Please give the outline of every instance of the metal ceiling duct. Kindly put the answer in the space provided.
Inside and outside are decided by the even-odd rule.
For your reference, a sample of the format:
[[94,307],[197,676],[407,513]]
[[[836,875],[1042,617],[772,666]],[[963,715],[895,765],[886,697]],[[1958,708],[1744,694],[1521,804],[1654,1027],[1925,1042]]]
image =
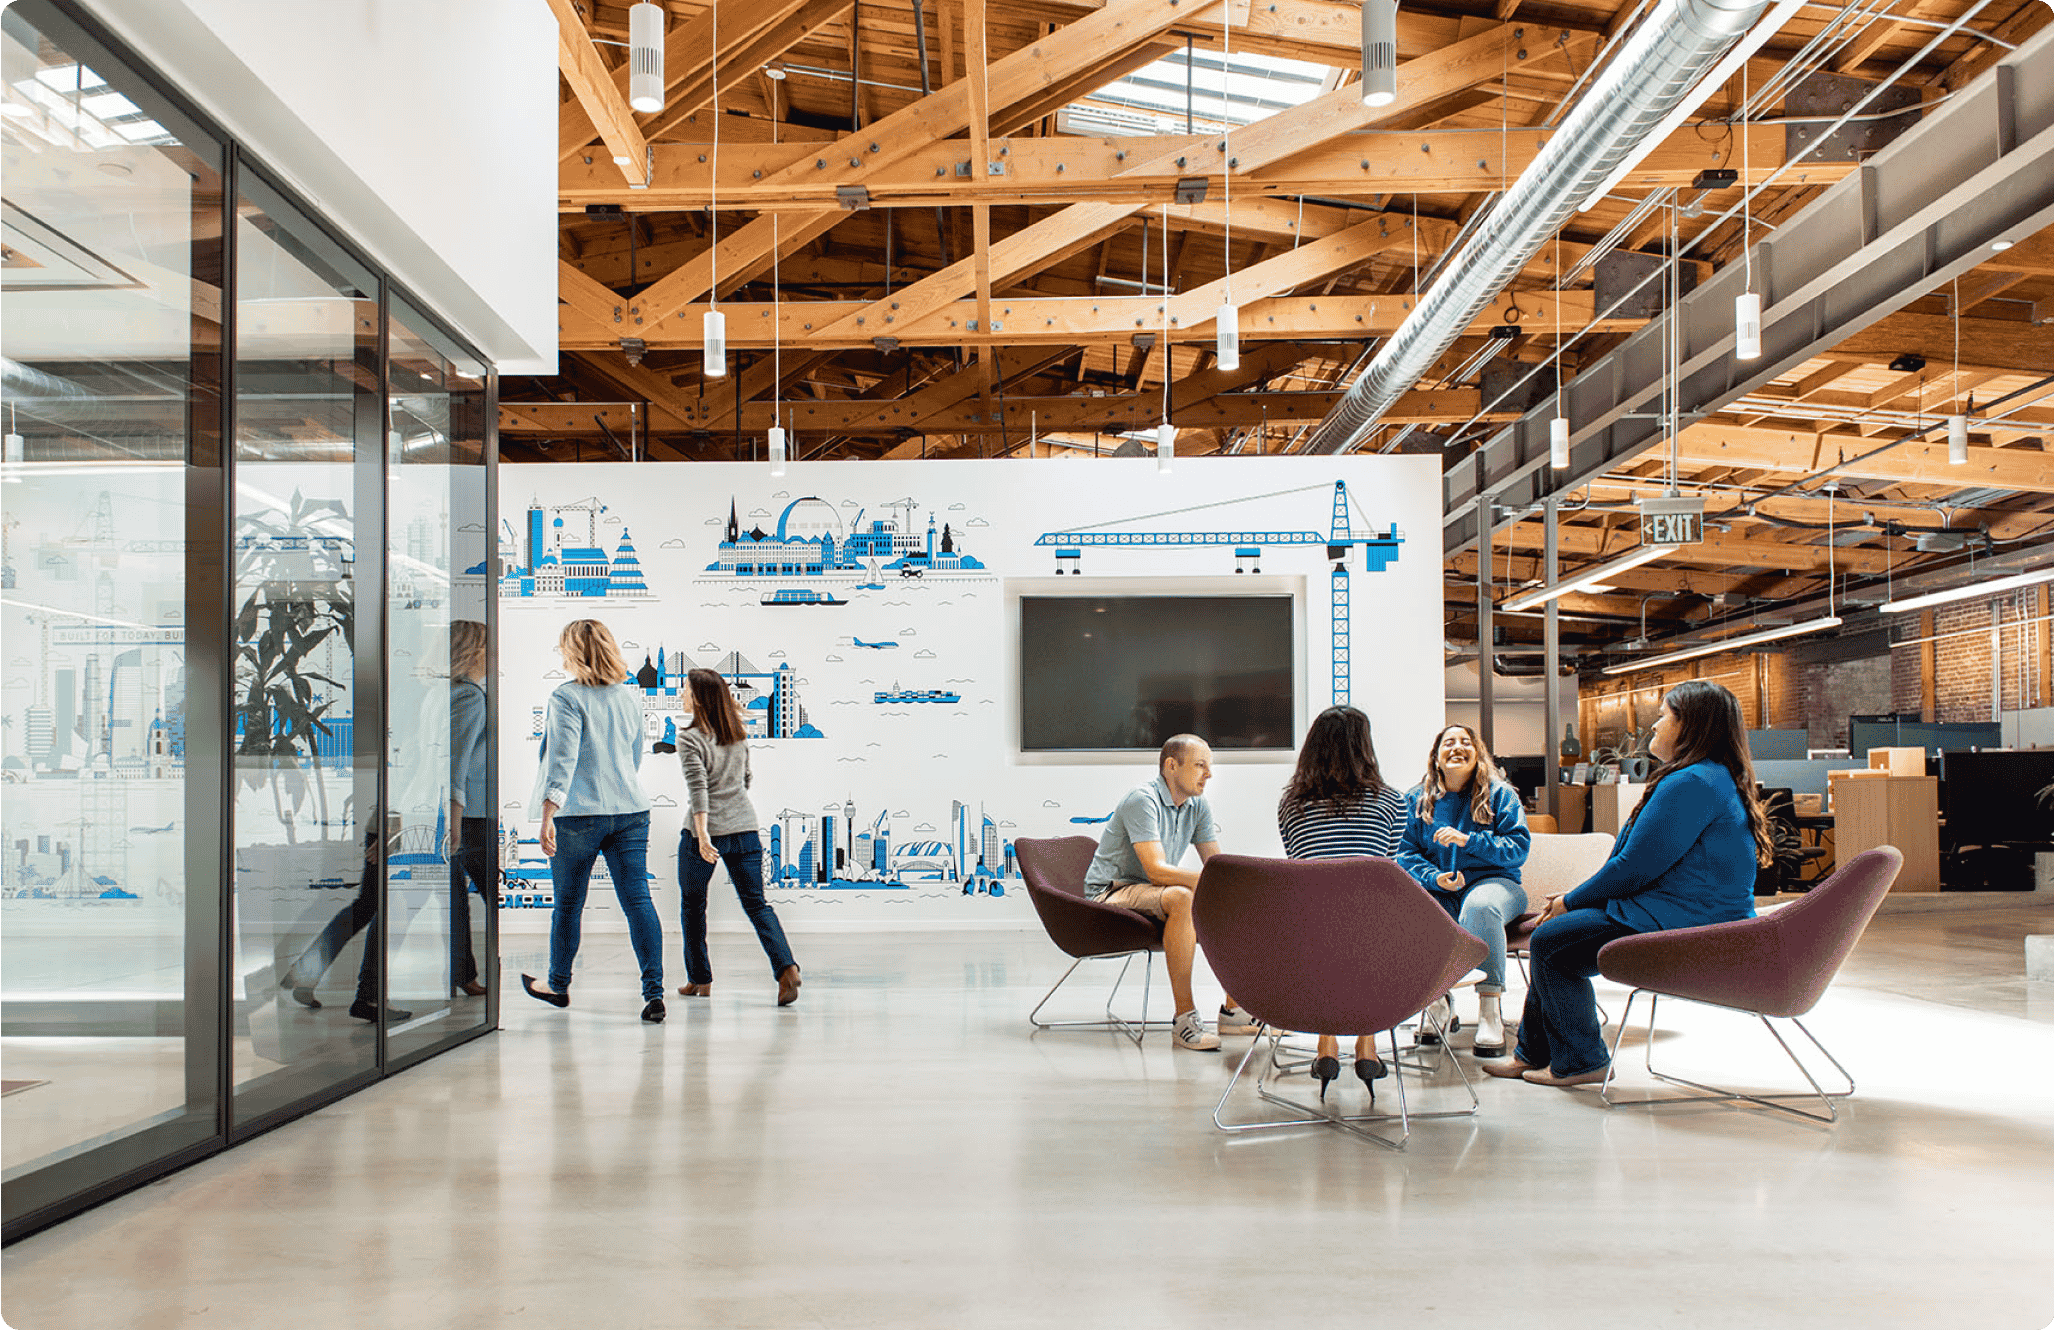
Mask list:
[[1309,439],[1308,453],[1337,453],[1352,447],[1435,363],[1575,210],[1576,204],[1627,159],[1768,8],[1768,0],[1661,0],[1612,63],[1590,86],[1529,167],[1501,198],[1481,231],[1466,244]]

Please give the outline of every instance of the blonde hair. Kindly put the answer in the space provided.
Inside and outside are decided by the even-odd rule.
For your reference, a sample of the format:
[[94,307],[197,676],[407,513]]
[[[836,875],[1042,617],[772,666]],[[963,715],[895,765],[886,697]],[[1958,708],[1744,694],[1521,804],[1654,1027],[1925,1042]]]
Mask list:
[[603,687],[623,682],[628,674],[624,659],[612,634],[602,622],[590,618],[570,622],[561,632],[558,644],[576,681],[587,686]]
[[451,622],[450,629],[450,673],[452,678],[467,680],[476,678],[485,673],[488,641],[486,627],[482,622],[458,619]]
[[1420,817],[1430,821],[1438,798],[1450,792],[1442,781],[1438,757],[1439,746],[1449,731],[1460,730],[1469,738],[1476,756],[1476,764],[1468,784],[1472,820],[1479,825],[1492,824],[1491,789],[1503,779],[1486,746],[1473,728],[1465,724],[1456,723],[1444,726],[1437,734],[1429,753],[1426,773],[1420,789]]

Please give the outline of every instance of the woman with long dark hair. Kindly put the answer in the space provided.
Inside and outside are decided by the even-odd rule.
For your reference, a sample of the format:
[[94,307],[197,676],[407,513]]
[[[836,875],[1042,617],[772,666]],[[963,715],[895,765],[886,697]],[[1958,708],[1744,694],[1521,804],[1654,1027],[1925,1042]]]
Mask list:
[[[1288,858],[1391,857],[1398,848],[1406,817],[1400,794],[1382,778],[1367,716],[1355,707],[1330,707],[1314,719],[1301,746],[1296,767],[1278,806],[1279,830]],[[1320,1034],[1312,1070],[1323,1100],[1329,1084],[1339,1076],[1338,1039],[1334,1034]],[[1387,1073],[1375,1051],[1373,1034],[1361,1034],[1354,1041],[1354,1070],[1374,1097],[1374,1081]]]
[[[1407,798],[1409,815],[1397,861],[1464,929],[1486,944],[1483,977],[1477,986],[1479,1012],[1473,1049],[1479,1057],[1499,1057],[1506,1048],[1501,1006],[1506,977],[1506,923],[1526,912],[1527,900],[1519,878],[1532,841],[1517,791],[1502,778],[1484,742],[1467,724],[1446,725],[1437,737],[1421,784]],[[1431,1044],[1460,1026],[1446,995],[1430,1006],[1419,1040]]]
[[1748,918],[1754,914],[1753,889],[1758,867],[1768,861],[1772,845],[1767,819],[1757,797],[1740,705],[1728,689],[1709,681],[1691,679],[1672,689],[1663,701],[1649,749],[1660,765],[1603,866],[1588,881],[1549,901],[1531,941],[1532,977],[1514,1056],[1484,1068],[1492,1075],[1561,1087],[1603,1081],[1610,1065],[1590,979],[1597,971],[1596,954],[1607,942],[1630,935]]
[[689,824],[682,830],[678,861],[686,965],[689,982],[677,990],[683,996],[709,996],[713,974],[706,943],[707,896],[715,862],[724,862],[744,910],[755,929],[778,984],[778,1006],[794,1003],[801,985],[800,972],[773,907],[765,899],[762,876],[762,853],[757,816],[747,793],[751,778],[745,722],[739,705],[725,679],[715,671],[694,668],[687,677],[693,713],[692,724],[677,737],[677,749],[692,803]]
[[573,621],[560,634],[558,646],[569,678],[552,692],[546,706],[540,767],[532,802],[540,806],[540,847],[549,860],[554,891],[547,985],[523,973],[523,988],[534,998],[557,1007],[568,1007],[572,966],[580,946],[582,914],[593,864],[603,853],[640,970],[644,1022],[657,1023],[664,1019],[661,927],[649,891],[646,861],[650,802],[639,781],[638,768],[644,746],[642,694],[631,680],[615,639],[602,622],[588,619]]

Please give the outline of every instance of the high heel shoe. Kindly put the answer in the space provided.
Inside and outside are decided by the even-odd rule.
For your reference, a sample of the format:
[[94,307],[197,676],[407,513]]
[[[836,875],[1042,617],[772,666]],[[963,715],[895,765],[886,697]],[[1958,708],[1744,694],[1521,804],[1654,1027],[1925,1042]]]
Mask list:
[[1320,1084],[1319,1099],[1324,1102],[1328,1087],[1340,1075],[1340,1064],[1338,1058],[1333,1056],[1316,1056],[1312,1063],[1310,1073]]
[[569,1005],[568,993],[559,993],[537,987],[536,982],[531,976],[524,973],[521,977],[523,988],[530,996],[555,1007],[564,1008]]
[[711,982],[701,984],[689,983],[685,985],[678,986],[677,991],[678,995],[687,997],[696,996],[710,996]]
[[1380,1058],[1369,1058],[1357,1058],[1354,1063],[1354,1072],[1369,1091],[1370,1104],[1373,1108],[1375,1101],[1375,1082],[1386,1077],[1389,1070]]
[[796,963],[786,967],[778,974],[778,1007],[790,1006],[796,1000],[801,983],[800,971]]

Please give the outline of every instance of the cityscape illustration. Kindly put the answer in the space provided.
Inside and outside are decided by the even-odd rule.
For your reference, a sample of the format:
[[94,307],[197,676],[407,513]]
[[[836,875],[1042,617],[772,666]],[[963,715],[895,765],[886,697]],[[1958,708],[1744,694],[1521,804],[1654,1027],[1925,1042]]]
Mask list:
[[651,598],[629,530],[623,525],[612,556],[603,548],[601,527],[608,505],[593,497],[551,506],[532,499],[518,533],[511,518],[501,520],[500,552],[503,571],[499,584],[501,598],[599,598],[617,600],[645,600]]
[[[869,579],[860,589],[882,589],[886,577],[906,581],[932,574],[985,574],[986,565],[961,549],[959,533],[928,512],[924,531],[918,525],[919,502],[907,497],[881,505],[884,516],[872,516],[863,508],[846,528],[833,503],[816,495],[793,499],[778,516],[773,532],[758,526],[743,531],[734,500],[716,559],[704,568],[707,576],[741,578],[803,578],[866,573]],[[808,603],[804,599],[764,603]]]

